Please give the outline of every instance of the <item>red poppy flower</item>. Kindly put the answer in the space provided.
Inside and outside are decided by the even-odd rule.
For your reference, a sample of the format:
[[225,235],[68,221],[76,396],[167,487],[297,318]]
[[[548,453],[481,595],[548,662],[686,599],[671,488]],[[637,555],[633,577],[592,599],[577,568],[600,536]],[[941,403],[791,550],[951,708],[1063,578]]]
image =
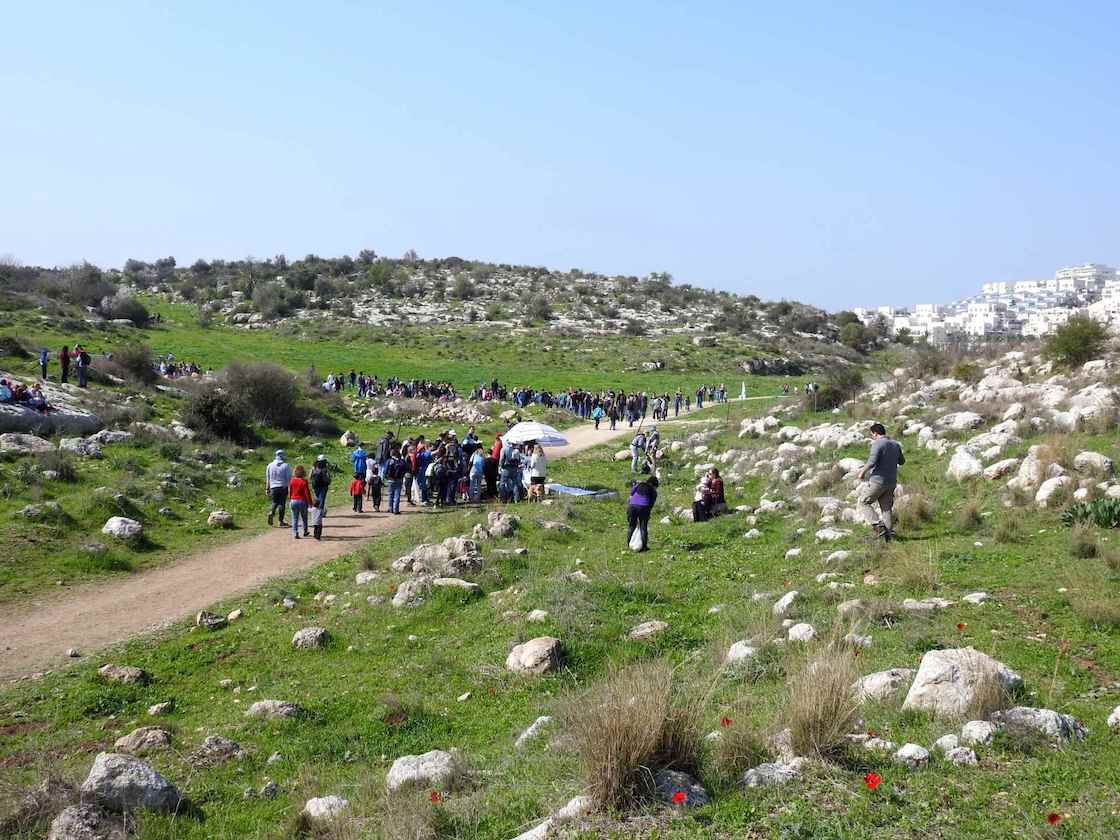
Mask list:
[[433,804],[438,804],[441,800],[441,796],[439,792],[433,789],[430,793],[430,799]]
[[1062,816],[1059,814],[1054,812],[1050,812],[1047,817],[1047,821],[1051,826],[1056,825],[1062,820]]
[[673,794],[672,799],[673,804],[679,805],[684,803],[687,798],[686,792],[682,790],[678,790]]
[[956,627],[958,631],[963,631],[967,626],[967,624],[962,622],[957,624]]
[[860,654],[860,649],[858,648],[854,648],[852,652],[853,657],[858,657]]
[[720,725],[725,728],[730,727],[732,723],[732,720],[726,716],[722,716],[720,720]]
[[873,738],[877,737],[877,732],[873,730],[869,730],[868,729],[867,734],[869,738]]
[[864,779],[866,787],[870,790],[874,790],[882,783],[882,779],[876,772],[870,772],[865,775]]

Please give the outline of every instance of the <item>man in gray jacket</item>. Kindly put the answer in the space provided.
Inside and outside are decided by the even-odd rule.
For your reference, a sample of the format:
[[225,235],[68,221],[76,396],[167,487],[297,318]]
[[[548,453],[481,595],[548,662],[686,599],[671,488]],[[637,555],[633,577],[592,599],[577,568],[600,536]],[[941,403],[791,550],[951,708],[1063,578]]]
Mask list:
[[266,492],[271,501],[271,508],[268,518],[269,525],[273,525],[275,513],[279,512],[279,523],[281,527],[285,527],[284,516],[287,500],[288,491],[292,476],[292,469],[285,459],[285,454],[283,450],[277,450],[273,461],[266,466]]
[[[900,444],[886,435],[885,427],[880,423],[873,423],[870,428],[872,442],[868,460],[858,476],[861,481],[870,475],[868,489],[861,499],[861,504],[866,507],[866,516],[876,534],[888,542],[894,537],[892,513],[899,466],[906,463]],[[876,515],[873,505],[878,502],[880,515]]]

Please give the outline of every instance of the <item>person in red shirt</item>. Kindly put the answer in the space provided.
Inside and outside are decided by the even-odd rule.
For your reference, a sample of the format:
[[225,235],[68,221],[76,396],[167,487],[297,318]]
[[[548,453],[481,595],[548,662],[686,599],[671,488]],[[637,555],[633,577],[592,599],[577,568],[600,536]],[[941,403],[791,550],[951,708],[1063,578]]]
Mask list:
[[310,490],[306,477],[306,471],[304,465],[296,465],[289,486],[289,493],[292,529],[294,538],[299,540],[300,536],[299,524],[301,517],[303,524],[303,537],[309,536],[308,519],[308,512],[312,499]]
[[356,476],[351,481],[349,489],[353,502],[353,512],[363,513],[363,500],[365,488],[365,482],[360,478]]

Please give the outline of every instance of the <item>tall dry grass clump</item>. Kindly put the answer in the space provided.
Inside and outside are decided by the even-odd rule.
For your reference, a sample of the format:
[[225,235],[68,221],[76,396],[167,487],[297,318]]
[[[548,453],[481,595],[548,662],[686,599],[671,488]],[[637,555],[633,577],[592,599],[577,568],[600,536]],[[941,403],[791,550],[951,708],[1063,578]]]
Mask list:
[[923,491],[916,491],[902,496],[896,503],[894,510],[895,518],[898,525],[908,530],[914,530],[922,524],[932,520],[936,512],[936,508],[928,496]]
[[969,498],[958,507],[954,516],[954,529],[959,533],[973,533],[983,525],[982,507],[980,501],[974,498]]
[[990,660],[974,656],[970,665],[973,672],[978,674],[973,690],[971,701],[963,712],[963,720],[987,720],[992,713],[1008,708],[1011,704],[1011,695],[998,670]]
[[806,658],[790,675],[787,684],[785,707],[786,724],[791,731],[792,743],[796,754],[826,757],[837,753],[846,742],[846,736],[853,731],[858,717],[859,701],[852,686],[859,676],[855,666],[856,660],[847,649],[834,640],[819,652]]
[[701,746],[699,704],[690,702],[675,686],[672,668],[664,662],[649,662],[614,670],[603,682],[571,700],[563,711],[566,730],[570,735],[585,787],[597,808],[625,807],[651,795],[653,790],[653,774],[664,767],[695,773]]
[[754,724],[750,716],[750,706],[745,696],[740,696],[721,717],[720,737],[713,742],[708,762],[712,777],[724,784],[733,785],[738,781],[744,772],[768,760],[770,753],[765,737]]

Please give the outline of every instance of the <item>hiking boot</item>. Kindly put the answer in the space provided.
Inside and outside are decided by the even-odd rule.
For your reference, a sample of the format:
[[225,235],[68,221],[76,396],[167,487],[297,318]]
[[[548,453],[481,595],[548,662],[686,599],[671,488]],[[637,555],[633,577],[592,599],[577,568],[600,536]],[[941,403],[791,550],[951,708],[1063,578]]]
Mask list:
[[271,513],[268,516],[268,523],[271,527],[274,523],[274,515],[275,514]]

